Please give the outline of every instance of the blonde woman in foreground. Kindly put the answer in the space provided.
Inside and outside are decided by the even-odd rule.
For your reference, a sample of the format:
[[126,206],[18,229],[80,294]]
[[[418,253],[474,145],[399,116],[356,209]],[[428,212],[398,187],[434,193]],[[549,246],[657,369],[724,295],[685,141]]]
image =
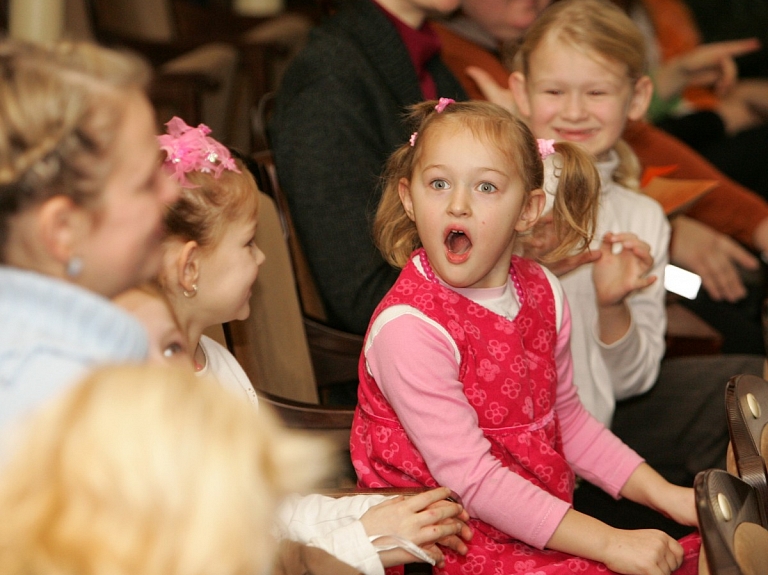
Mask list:
[[[149,365],[108,367],[95,372],[30,420],[21,441],[4,461],[0,483],[0,573],[48,575],[70,573],[81,575],[211,575],[259,574],[269,572],[278,546],[271,533],[276,506],[287,492],[306,490],[326,474],[329,448],[319,440],[302,437],[281,428],[265,406],[259,412],[221,387],[195,377],[191,370]],[[329,556],[338,573],[355,572],[352,568]]]

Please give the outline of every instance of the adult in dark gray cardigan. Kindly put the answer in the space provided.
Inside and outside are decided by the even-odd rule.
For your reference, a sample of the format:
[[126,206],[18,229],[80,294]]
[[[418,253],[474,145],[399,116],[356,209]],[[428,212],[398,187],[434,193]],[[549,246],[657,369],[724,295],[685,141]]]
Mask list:
[[[395,26],[371,0],[350,0],[343,3],[342,9],[313,31],[308,44],[287,69],[277,96],[270,135],[281,185],[286,192],[296,227],[332,325],[359,334],[364,334],[374,308],[394,282],[399,273],[385,262],[373,245],[370,224],[380,196],[379,177],[388,156],[410,136],[402,118],[406,107],[424,99],[415,68]],[[459,83],[436,55],[425,65],[436,83],[438,96],[463,100],[467,98]]]

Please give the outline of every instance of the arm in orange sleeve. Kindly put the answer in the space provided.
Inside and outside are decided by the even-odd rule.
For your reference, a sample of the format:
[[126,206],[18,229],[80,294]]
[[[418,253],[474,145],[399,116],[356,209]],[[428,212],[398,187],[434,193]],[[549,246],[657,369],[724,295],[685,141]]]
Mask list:
[[686,214],[720,232],[728,235],[750,247],[756,247],[754,243],[755,229],[768,218],[768,203],[760,196],[737,183],[721,172],[696,152],[680,141],[646,122],[634,122],[626,127],[624,138],[637,155],[643,167],[675,164],[678,168],[670,175],[685,179],[704,179],[717,180],[721,184],[702,197],[687,210]]

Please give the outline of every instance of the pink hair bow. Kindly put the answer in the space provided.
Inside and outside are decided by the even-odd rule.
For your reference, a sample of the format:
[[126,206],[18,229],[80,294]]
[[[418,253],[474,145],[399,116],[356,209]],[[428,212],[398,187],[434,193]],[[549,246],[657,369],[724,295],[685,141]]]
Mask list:
[[440,97],[438,103],[435,107],[436,113],[442,113],[449,104],[455,103],[455,100],[450,98],[444,98]]
[[541,156],[542,160],[555,153],[554,145],[555,141],[554,139],[537,139],[538,149]]
[[203,173],[213,173],[214,178],[219,178],[224,169],[240,173],[229,151],[223,144],[208,136],[211,132],[210,127],[200,123],[196,128],[188,125],[179,117],[173,117],[166,125],[168,134],[157,136],[161,148],[166,154],[165,166],[171,170],[174,178],[185,188],[196,187],[187,181],[185,174],[194,171],[199,171]]

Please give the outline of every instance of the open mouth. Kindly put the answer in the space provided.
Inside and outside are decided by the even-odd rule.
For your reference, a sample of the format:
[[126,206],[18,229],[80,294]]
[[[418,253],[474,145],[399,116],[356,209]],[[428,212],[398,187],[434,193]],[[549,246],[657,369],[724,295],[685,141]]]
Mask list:
[[[465,259],[472,247],[472,243],[469,237],[462,230],[450,230],[447,235],[444,242],[448,253],[451,260],[460,261]],[[450,256],[455,256],[451,258]]]

